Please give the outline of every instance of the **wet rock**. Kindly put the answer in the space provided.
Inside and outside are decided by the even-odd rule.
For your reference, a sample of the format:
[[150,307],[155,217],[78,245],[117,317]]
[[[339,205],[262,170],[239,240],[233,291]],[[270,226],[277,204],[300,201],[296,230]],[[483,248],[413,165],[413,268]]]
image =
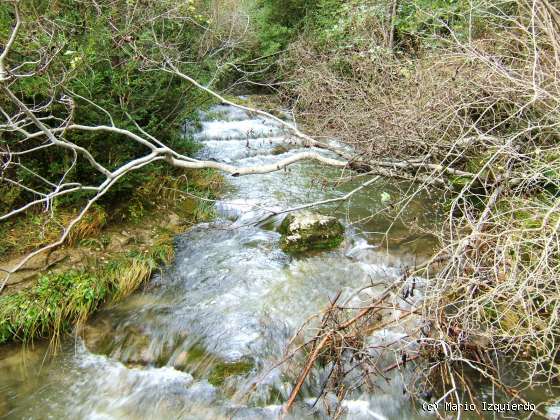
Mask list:
[[175,369],[180,370],[182,371],[186,369],[188,362],[188,353],[185,351],[183,351],[177,355],[172,361],[172,365]]
[[99,318],[84,326],[80,332],[86,346],[89,351],[100,354],[104,354],[108,353],[112,342],[112,334],[113,326],[111,322],[108,318]]
[[131,365],[145,366],[150,365],[155,365],[157,361],[158,357],[151,343],[150,337],[140,334],[129,336],[123,347],[113,352],[113,356],[126,364]]
[[168,215],[168,227],[172,229],[180,226],[182,221],[180,217],[176,214],[172,212]]
[[290,150],[284,145],[279,144],[281,145],[277,145],[272,149],[271,154],[274,155],[278,155],[283,154],[288,152]]
[[107,247],[107,252],[122,252],[127,245],[131,244],[134,240],[132,237],[118,233],[114,233],[111,237],[109,245]]
[[288,253],[298,253],[310,250],[323,250],[335,248],[341,244],[343,240],[344,229],[342,225],[336,218],[307,211],[289,214],[283,221],[279,227],[279,231],[282,235],[280,242],[281,249]]
[[[234,418],[237,420],[247,420],[277,418],[282,418],[282,405],[271,405],[263,407],[251,407],[236,405],[232,405],[234,406],[228,407],[228,418]],[[292,416],[291,416],[293,418],[297,418]]]
[[106,355],[130,367],[155,366],[165,365],[166,360],[161,361],[160,359],[165,359],[167,349],[158,342],[154,343],[151,337],[147,332],[136,326],[129,325],[124,328],[115,328],[115,325],[109,320],[105,318],[101,318],[83,328],[82,335],[85,344],[89,351],[99,354]]
[[241,376],[246,374],[252,370],[254,365],[252,361],[248,360],[242,360],[235,362],[223,362],[216,364],[210,373],[208,380],[209,383],[215,386],[219,386],[223,384],[226,379],[232,376]]
[[9,400],[7,396],[2,394],[0,394],[0,417],[8,416],[7,415],[10,410]]
[[201,381],[193,384],[187,391],[187,397],[189,401],[194,401],[198,403],[205,403],[209,404],[215,401],[217,397],[217,389],[212,385],[205,381]]

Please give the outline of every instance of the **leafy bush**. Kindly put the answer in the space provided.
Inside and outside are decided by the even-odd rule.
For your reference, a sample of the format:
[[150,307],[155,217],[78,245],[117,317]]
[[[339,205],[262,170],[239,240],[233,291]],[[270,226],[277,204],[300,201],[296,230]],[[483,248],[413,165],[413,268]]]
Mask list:
[[[34,104],[48,103],[51,96],[56,99],[75,94],[76,112],[72,113],[74,123],[89,125],[110,124],[108,116],[97,107],[79,97],[84,97],[108,111],[117,126],[135,131],[131,118],[146,131],[182,153],[191,154],[195,151],[193,142],[178,135],[182,123],[200,107],[208,102],[208,97],[196,90],[184,88],[184,83],[168,73],[160,71],[147,71],[148,60],[163,60],[162,53],[154,43],[152,31],[180,51],[184,60],[195,63],[189,70],[190,75],[203,82],[209,78],[213,69],[212,60],[199,55],[198,42],[204,31],[199,24],[184,24],[184,20],[165,16],[171,6],[169,2],[145,3],[132,14],[131,3],[125,0],[87,4],[77,9],[75,2],[66,0],[58,1],[35,0],[21,3],[23,25],[8,58],[11,68],[25,61],[42,60],[41,55],[47,48],[56,53],[47,67],[32,77],[18,79],[10,89],[27,103]],[[143,147],[116,134],[74,131],[66,133],[67,140],[87,148],[100,163],[110,169],[147,153]],[[52,148],[39,151],[28,156],[27,166],[51,180],[59,180],[71,165],[74,157],[71,152]],[[116,186],[103,198],[104,202],[125,198],[163,165],[138,171]],[[84,159],[80,158],[66,177],[66,182],[80,182],[87,186],[98,183],[102,178]],[[32,195],[27,191],[1,185],[7,190],[0,201],[2,211],[29,200]],[[6,2],[0,5],[0,39],[6,39],[13,24],[13,8]],[[203,20],[204,4],[195,4],[192,0],[172,4],[199,23]],[[12,178],[20,179],[39,191],[44,191],[46,186],[21,168],[15,173],[7,173]],[[65,119],[70,111],[68,102],[61,101],[51,105],[52,116]],[[17,151],[17,144],[9,133],[3,133],[0,143],[10,145],[10,150]],[[81,201],[80,195],[62,199],[62,205],[75,205]],[[0,97],[0,105],[10,113],[15,107],[4,97]],[[24,65],[21,71],[32,69],[32,65]],[[146,20],[153,21],[152,25],[145,25]]]
[[259,54],[266,55],[274,54],[284,49],[297,33],[297,30],[301,30],[306,17],[310,11],[312,11],[316,5],[318,0],[307,1],[305,0],[289,0],[281,2],[270,0],[257,0],[255,13],[256,17],[260,46]]

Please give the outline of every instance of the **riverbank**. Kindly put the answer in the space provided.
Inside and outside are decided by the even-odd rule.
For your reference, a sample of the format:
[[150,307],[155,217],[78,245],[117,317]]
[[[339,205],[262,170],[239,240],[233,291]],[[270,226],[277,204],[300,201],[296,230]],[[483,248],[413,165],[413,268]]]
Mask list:
[[[0,3],[0,107],[2,111],[0,126],[0,268],[4,268],[0,282],[0,342],[54,336],[85,318],[100,305],[128,294],[144,282],[157,267],[171,260],[173,235],[212,215],[207,203],[196,203],[172,190],[187,190],[211,199],[217,185],[205,185],[204,179],[219,179],[208,172],[195,173],[172,170],[162,158],[145,152],[164,144],[188,160],[197,150],[195,143],[180,133],[186,120],[196,124],[197,112],[213,103],[209,96],[178,81],[177,77],[159,67],[162,53],[188,65],[188,74],[203,83],[214,80],[222,54],[206,54],[222,42],[206,32],[212,10],[205,2],[184,1],[170,14],[168,4],[159,2],[141,5],[121,0],[110,3],[86,2],[78,9],[73,3],[40,1],[36,3],[4,2]],[[24,256],[50,246],[58,246],[36,256],[23,267],[18,265]],[[168,48],[155,50],[151,36],[156,36]],[[236,49],[226,48],[228,55]]]
[[[105,304],[118,302],[142,286],[156,270],[172,262],[174,254],[173,242],[175,235],[182,233],[195,224],[212,219],[213,213],[212,206],[196,197],[215,199],[222,187],[222,177],[217,172],[208,170],[169,174],[154,175],[150,183],[146,184],[125,202],[114,201],[103,206],[97,206],[77,227],[69,242],[49,253],[43,253],[32,259],[23,270],[11,276],[0,299],[0,344],[14,340],[25,342],[38,338],[48,338],[57,341],[62,333],[70,330],[77,324],[82,324],[97,310]],[[61,232],[52,226],[53,221],[75,213],[78,209],[66,208],[58,211],[57,215],[28,214],[11,224],[4,225],[0,248],[5,250],[0,261],[0,267],[9,267],[18,262],[24,253],[54,240]]]

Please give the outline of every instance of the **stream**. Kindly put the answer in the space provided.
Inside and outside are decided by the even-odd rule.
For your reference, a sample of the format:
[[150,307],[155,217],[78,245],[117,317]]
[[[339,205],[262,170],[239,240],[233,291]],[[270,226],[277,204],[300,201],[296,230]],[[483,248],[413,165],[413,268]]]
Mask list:
[[[406,222],[435,223],[438,217],[432,208],[434,197],[418,196],[392,228],[388,246],[379,247],[380,239],[391,222],[382,216],[367,218],[387,205],[387,197],[398,197],[398,186],[382,180],[352,197],[351,201],[320,207],[321,212],[337,216],[346,227],[345,240],[337,250],[293,257],[281,252],[276,228],[283,217],[268,217],[267,209],[282,209],[343,195],[368,179],[364,177],[337,185],[323,181],[350,175],[312,162],[301,162],[282,172],[229,178],[226,192],[216,204],[217,220],[197,226],[176,238],[176,261],[156,275],[145,288],[121,302],[101,310],[87,324],[82,337],[65,337],[56,355],[47,355],[47,342],[25,347],[14,345],[0,347],[0,416],[5,418],[142,419],[201,418],[269,419],[279,416],[298,373],[274,366],[281,360],[290,339],[306,319],[325,308],[339,292],[346,298],[368,283],[390,284],[400,277],[403,268],[425,259],[435,248],[432,238],[412,233]],[[193,136],[203,145],[199,157],[245,166],[269,163],[302,151],[290,142],[287,133],[279,124],[223,104],[201,114],[202,126]],[[347,419],[383,419],[424,418],[428,415],[415,409],[405,391],[404,376],[396,370],[371,393],[358,389],[349,393],[344,404]],[[315,402],[325,380],[325,370],[314,369],[288,418],[325,418],[325,404]],[[402,331],[385,330],[374,339],[385,343],[403,335]]]

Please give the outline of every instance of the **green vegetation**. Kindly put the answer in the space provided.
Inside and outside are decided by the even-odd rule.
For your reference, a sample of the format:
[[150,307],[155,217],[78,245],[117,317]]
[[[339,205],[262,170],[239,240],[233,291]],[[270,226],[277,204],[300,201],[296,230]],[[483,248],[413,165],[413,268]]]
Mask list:
[[[166,225],[165,214],[177,214],[180,218],[180,229],[213,217],[213,209],[205,202],[195,197],[214,198],[222,185],[222,177],[213,170],[184,173],[182,177],[161,174],[134,192],[129,203],[112,202],[111,218],[101,206],[96,207],[80,223],[72,236],[73,240],[61,252],[69,255],[86,248],[90,258],[82,262],[80,270],[68,269],[64,261],[52,272],[40,276],[37,282],[19,291],[0,296],[0,344],[13,340],[26,342],[35,338],[57,337],[77,324],[81,324],[104,303],[123,299],[147,281],[155,270],[171,262],[174,256],[173,237],[176,232]],[[22,253],[55,239],[60,233],[58,224],[48,235],[39,238],[36,234],[38,222],[32,222],[38,218],[49,226],[57,221],[41,215],[29,215],[18,220],[0,241],[0,245],[12,253]],[[135,236],[130,244],[111,250],[106,249],[119,230],[130,230]]]
[[169,263],[173,255],[172,240],[168,237],[165,241],[161,239],[147,252],[130,251],[126,256],[114,258],[95,270],[68,271],[42,275],[34,286],[11,295],[0,296],[0,344],[13,340],[26,341],[36,338],[53,336],[56,340],[61,333],[78,324],[83,323],[98,307],[109,299],[119,299],[128,295],[149,278],[152,272],[161,265]]
[[[334,65],[351,72],[351,63],[364,58],[368,59],[390,52],[399,56],[419,56],[422,49],[439,47],[446,43],[445,37],[449,38],[451,33],[463,40],[484,35],[495,15],[515,10],[517,2],[508,0],[489,1],[445,0],[420,0],[408,1],[374,0],[367,1],[319,0],[306,1],[294,0],[279,2],[272,0],[255,0],[249,7],[254,23],[253,45],[249,52],[237,54],[238,65],[248,71],[255,70],[255,64],[264,70],[253,77],[266,83],[288,80],[292,74],[286,74],[282,62],[288,52],[301,47],[302,41]],[[346,61],[349,53],[354,60]]]
[[[100,237],[106,229],[118,225],[140,225],[158,209],[174,212],[184,220],[186,224],[207,221],[213,217],[213,208],[211,203],[196,198],[213,199],[222,187],[222,178],[216,171],[210,170],[180,172],[161,167],[145,175],[143,184],[132,191],[123,200],[115,199],[93,207],[73,229],[67,241],[67,245],[83,244]],[[52,242],[60,237],[64,225],[77,214],[78,209],[70,205],[57,207],[50,213],[29,212],[22,217],[7,220],[0,225],[0,258],[23,254]]]
[[37,284],[33,289],[14,295],[0,297],[0,344],[13,338],[28,339],[34,336],[44,336],[54,330],[60,330],[68,327],[68,322],[83,318],[105,298],[108,291],[105,284],[100,283],[98,279],[86,273],[70,271],[61,275],[45,275],[40,278]]
[[[71,116],[74,123],[86,125],[111,124],[109,118],[101,108],[107,111],[116,126],[135,131],[134,122],[180,153],[191,154],[196,150],[195,143],[179,136],[181,124],[188,118],[195,118],[194,112],[209,103],[209,98],[198,91],[186,88],[176,77],[162,71],[151,71],[145,60],[156,59],[153,42],[153,35],[167,39],[189,59],[195,62],[198,55],[198,44],[202,31],[196,24],[184,25],[174,19],[156,19],[167,10],[168,2],[157,2],[134,12],[132,2],[121,1],[77,8],[75,2],[35,0],[21,3],[24,22],[9,58],[16,63],[37,57],[45,46],[59,52],[53,58],[45,72],[28,78],[19,78],[11,86],[12,91],[28,103],[42,103],[54,97],[61,101],[51,109],[55,117],[65,112],[68,105],[61,98],[65,95],[74,95],[79,103],[79,112]],[[104,132],[67,132],[66,139],[88,149],[96,160],[110,169],[141,155],[146,150],[136,142],[124,141],[122,136]],[[59,179],[65,172],[73,157],[70,151],[51,148],[33,154],[27,165],[28,169],[41,173],[49,179]],[[155,164],[129,174],[123,181],[116,184],[103,198],[104,203],[125,199],[157,173],[163,170],[164,164]],[[102,179],[85,160],[79,159],[65,179],[69,182],[81,182],[90,185]],[[30,199],[30,192],[3,184],[0,205],[1,213]],[[0,39],[6,39],[13,24],[13,12],[7,4],[0,7]],[[19,179],[38,191],[45,191],[45,186],[21,166],[16,172],[5,174]],[[189,69],[192,76],[204,82],[212,75],[212,60],[201,62]],[[85,193],[59,198],[56,204],[62,206],[78,205]],[[55,33],[53,39],[43,39],[47,35],[35,30],[34,21]],[[2,95],[0,99],[0,106],[9,112],[14,106]],[[8,133],[3,133],[0,143],[7,143],[14,148]],[[148,19],[155,19],[154,25],[145,25]]]
[[[48,118],[68,118],[65,114],[69,109],[72,123],[85,125],[112,124],[135,132],[137,125],[181,154],[192,155],[198,147],[193,141],[180,135],[181,125],[188,119],[196,121],[196,111],[212,102],[208,96],[187,87],[174,76],[162,71],[151,71],[148,60],[161,59],[162,52],[155,49],[152,36],[158,36],[172,43],[188,61],[198,62],[189,69],[191,76],[203,82],[212,77],[213,59],[198,60],[206,2],[182,2],[177,12],[192,15],[194,23],[185,26],[179,18],[164,16],[170,2],[155,2],[137,9],[133,2],[125,1],[93,3],[77,8],[75,2],[34,0],[20,4],[23,23],[8,58],[13,67],[24,61],[23,70],[32,70],[31,59],[43,60],[45,48],[55,52],[49,59],[49,65],[29,77],[16,78],[9,87],[23,102],[39,104],[54,101]],[[47,148],[26,155],[25,165],[5,166],[1,176],[18,180],[25,188],[2,182],[0,186],[0,215],[37,198],[37,193],[48,193],[51,186],[32,174],[37,173],[48,179],[95,186],[104,178],[91,167],[87,159],[79,159],[73,164],[74,154],[65,148]],[[91,193],[80,191],[52,199],[47,212],[39,206],[32,207],[24,216],[8,219],[0,224],[0,258],[23,253],[51,242],[60,235],[62,229],[80,210]],[[104,194],[87,216],[70,232],[69,244],[98,234],[109,218],[115,220],[115,208],[133,218],[140,217],[144,204],[139,189],[148,190],[150,185],[163,184],[171,177],[181,176],[182,172],[170,170],[166,163],[156,162],[128,174]],[[65,134],[65,140],[87,149],[96,161],[111,170],[146,153],[144,147],[117,134],[91,131],[85,132],[70,131]],[[14,8],[6,1],[0,8],[0,39],[7,39],[14,24]],[[13,132],[8,130],[0,132],[0,148],[16,153],[29,145],[18,142]],[[3,93],[0,97],[0,108],[9,113],[17,110]],[[64,99],[72,95],[78,103],[72,104]],[[70,109],[79,104],[77,113]],[[50,109],[44,109],[46,119]],[[144,24],[151,19],[154,25]]]
[[151,276],[152,272],[161,266],[169,263],[174,256],[171,232],[159,231],[149,249],[141,249],[132,247],[102,264],[96,262],[86,269],[66,271],[42,275],[35,285],[13,294],[0,296],[0,343],[15,339],[19,341],[27,341],[34,338],[51,336],[57,337],[77,323],[83,323],[100,305],[109,300],[118,300],[129,295]]
[[[162,68],[169,57],[189,63],[181,69],[204,84],[213,77],[221,54],[205,54],[205,48],[212,48],[213,38],[207,36],[211,1],[154,2],[147,4],[125,0],[113,2],[84,2],[80,8],[71,0],[32,0],[23,2],[3,2],[0,6],[0,38],[3,50],[19,17],[21,24],[0,70],[8,69],[8,79],[0,81],[0,107],[3,117],[0,126],[0,151],[2,155],[0,194],[0,216],[26,205],[59,185],[98,186],[106,177],[91,164],[92,160],[110,171],[147,154],[147,147],[116,132],[93,130],[68,130],[59,138],[88,152],[87,156],[64,147],[45,147],[44,135],[21,140],[26,131],[12,128],[21,123],[27,129],[42,131],[39,124],[21,120],[26,115],[16,101],[25,104],[53,133],[70,124],[94,127],[110,126],[157,139],[185,156],[191,156],[200,147],[190,138],[180,134],[184,122],[197,125],[198,111],[214,103],[210,97]],[[0,343],[12,338],[24,340],[58,334],[76,322],[82,322],[103,302],[124,297],[137,288],[158,265],[172,258],[171,234],[176,233],[177,225],[170,231],[164,222],[169,214],[178,219],[182,229],[213,216],[212,204],[195,197],[213,198],[221,186],[221,177],[213,170],[194,171],[178,170],[159,160],[129,172],[108,189],[73,227],[57,255],[62,255],[61,262],[31,272],[53,271],[40,276],[36,285],[31,275],[0,292]],[[0,259],[4,263],[57,241],[94,194],[82,188],[71,194],[60,195],[0,222]],[[126,245],[118,245],[121,231],[128,229],[135,235]],[[70,270],[75,253],[89,254]],[[25,153],[23,159],[10,157],[11,153]],[[150,219],[161,219],[161,226]]]
[[237,362],[221,362],[214,366],[209,376],[208,381],[213,385],[218,386],[222,385],[227,378],[234,376],[244,375],[248,373],[253,369],[254,365],[251,361],[239,361]]
[[[33,114],[65,140],[92,152],[89,160],[66,148],[42,148],[44,133],[21,140],[31,122],[22,119],[22,107],[8,95],[0,96],[0,106],[9,123],[0,126],[1,156],[26,152],[25,166],[16,159],[3,164],[1,177],[13,182],[0,184],[0,213],[5,213],[53,189],[52,181],[96,185],[106,178],[90,164],[93,159],[110,170],[147,154],[145,143],[126,140],[122,133],[91,130],[65,130],[68,124],[114,125],[149,138],[153,136],[187,157],[196,151],[195,142],[178,134],[184,120],[197,124],[195,111],[213,102],[205,93],[186,85],[171,69],[171,63],[201,83],[226,88],[245,84],[255,91],[277,92],[310,136],[337,138],[359,150],[355,166],[381,175],[402,179],[444,196],[445,220],[430,233],[440,238],[440,252],[411,274],[429,277],[422,314],[446,352],[435,357],[449,361],[433,370],[455,386],[454,372],[459,359],[478,366],[485,378],[494,378],[501,371],[487,351],[508,355],[534,375],[549,381],[559,377],[560,303],[560,201],[560,76],[560,12],[555,2],[518,0],[311,0],[208,0],[87,2],[80,9],[70,0],[20,2],[23,25],[6,63],[20,75],[1,80],[2,88],[33,108]],[[102,303],[131,293],[159,264],[171,259],[170,239],[162,229],[162,241],[147,242],[103,266],[43,275],[33,287],[0,297],[0,342],[14,338],[23,340],[55,334],[84,319]],[[65,244],[102,251],[111,245],[110,229],[119,225],[142,227],[149,215],[163,210],[178,215],[187,224],[212,217],[212,206],[190,197],[194,194],[211,199],[221,180],[213,171],[191,172],[167,169],[173,154],[123,176],[73,229]],[[0,257],[9,258],[54,241],[92,195],[89,189],[46,202],[0,225]],[[5,1],[0,8],[0,39],[7,40],[14,24],[14,7]],[[217,385],[229,375],[245,372],[249,365],[221,366],[210,376]],[[340,240],[328,240],[324,246],[337,246]],[[41,149],[27,153],[30,145]]]

